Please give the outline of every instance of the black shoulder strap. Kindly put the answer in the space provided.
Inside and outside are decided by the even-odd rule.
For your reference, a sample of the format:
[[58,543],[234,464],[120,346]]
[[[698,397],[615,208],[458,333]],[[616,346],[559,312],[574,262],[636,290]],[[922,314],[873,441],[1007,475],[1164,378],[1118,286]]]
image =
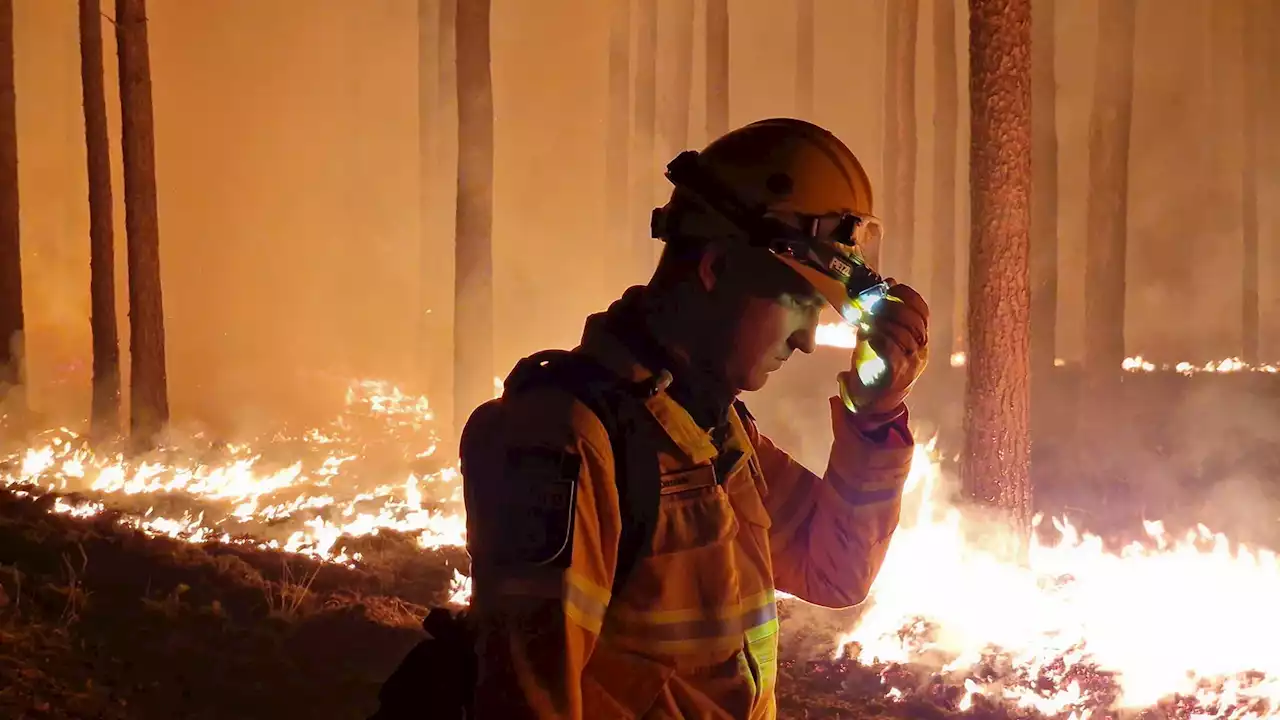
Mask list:
[[537,386],[554,386],[568,391],[596,415],[609,436],[615,461],[615,480],[619,495],[622,525],[619,552],[613,587],[614,595],[620,591],[636,565],[648,550],[656,523],[660,497],[660,476],[656,440],[646,418],[647,412],[642,399],[631,383],[583,353],[561,350],[548,350],[529,356],[516,364],[504,384],[504,397]]

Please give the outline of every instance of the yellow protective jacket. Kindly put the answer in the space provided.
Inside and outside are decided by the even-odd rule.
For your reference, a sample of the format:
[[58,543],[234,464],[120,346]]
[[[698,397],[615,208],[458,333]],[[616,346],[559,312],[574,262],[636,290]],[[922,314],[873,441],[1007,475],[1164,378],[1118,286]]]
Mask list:
[[[902,489],[912,457],[913,441],[903,417],[876,441],[863,435],[837,397],[831,400],[834,440],[825,477],[811,473],[757,431],[751,419],[730,411],[731,431],[721,450],[742,455],[720,482],[711,462],[719,455],[709,435],[664,391],[645,402],[665,436],[660,453],[661,499],[651,547],[616,597],[611,597],[621,523],[610,440],[595,414],[563,390],[538,387],[504,400],[500,414],[485,405],[470,422],[463,448],[469,543],[523,542],[564,548],[561,562],[538,565],[487,564],[473,552],[472,616],[478,631],[479,676],[474,707],[479,720],[657,718],[767,719],[776,717],[778,626],[775,601],[778,590],[825,607],[847,607],[865,600],[898,522]],[[604,327],[603,314],[590,317],[580,349],[625,378],[641,381],[651,376]],[[528,520],[500,523],[498,506],[514,500],[529,504]],[[481,487],[480,477],[504,479]],[[510,470],[513,456],[524,469]]]

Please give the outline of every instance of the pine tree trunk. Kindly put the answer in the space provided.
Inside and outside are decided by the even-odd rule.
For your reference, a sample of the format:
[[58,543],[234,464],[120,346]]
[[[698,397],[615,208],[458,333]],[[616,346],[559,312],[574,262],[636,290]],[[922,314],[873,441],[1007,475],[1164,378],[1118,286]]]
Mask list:
[[490,0],[463,0],[457,4],[455,24],[458,107],[458,141],[454,352],[455,382],[455,430],[460,432],[470,411],[493,396],[493,336],[494,330],[492,262],[493,106],[490,52]]
[[883,265],[881,272],[894,275],[901,281],[909,279],[912,270],[915,209],[915,190],[917,147],[917,128],[915,108],[916,41],[918,24],[919,0],[888,0],[886,7],[886,47],[884,173],[885,200],[882,212],[885,223],[885,236],[879,260]]
[[[434,116],[438,121],[439,129],[432,139],[433,156],[435,160],[432,188],[439,210],[432,227],[439,235],[437,258],[446,258],[450,247],[456,251],[457,231],[458,105],[459,100],[456,43],[457,0],[438,0],[438,10],[436,67],[437,101]],[[456,336],[457,308],[453,306],[457,296],[457,269],[455,261],[449,299],[437,294],[437,302],[450,311],[437,318],[443,347],[435,355],[437,361],[434,377],[438,391],[432,399],[437,401],[441,420],[450,423],[468,415],[465,408],[455,408],[458,384],[458,377],[454,359],[457,348],[453,341]],[[461,426],[451,427],[449,431],[460,432]]]
[[630,0],[611,0],[609,48],[609,101],[606,134],[605,162],[606,202],[606,229],[609,237],[616,239],[630,238],[634,230],[629,221],[630,196],[629,163],[631,119],[630,89],[631,79],[630,52]]
[[656,89],[657,1],[642,1],[638,3],[637,26],[637,46],[635,76],[635,119],[632,143],[634,170],[632,174],[633,198],[631,235],[634,239],[633,252],[634,261],[639,271],[646,276],[654,267],[656,258],[655,251],[656,245],[649,231],[649,220],[655,199],[659,166],[656,160]]
[[931,317],[930,340],[933,356],[948,361],[955,349],[954,306],[957,302],[956,277],[957,234],[955,194],[956,190],[957,148],[959,133],[958,108],[958,76],[954,0],[934,0],[935,81],[936,85],[935,148],[933,186],[934,217],[933,222],[934,245],[931,301],[938,310]]
[[79,0],[79,11],[82,87],[87,157],[90,227],[90,286],[92,353],[92,375],[91,431],[94,438],[107,438],[119,432],[121,378],[114,280],[114,239],[111,170],[105,92],[100,0]]
[[664,134],[667,142],[670,158],[689,147],[689,125],[692,85],[693,61],[693,28],[695,7],[692,0],[674,0],[669,49],[673,54],[674,71],[670,88],[671,97],[663,114],[665,122]]
[[24,315],[23,311],[19,209],[18,160],[14,66],[13,0],[0,0],[0,398],[8,405],[25,408],[25,395],[21,388],[24,377],[23,355]]
[[1056,114],[1055,29],[1055,0],[1033,0],[1032,41],[1032,164],[1033,168],[1031,246],[1032,308],[1031,313],[1031,358],[1033,379],[1048,379],[1053,371],[1056,354],[1056,335],[1058,276],[1058,243],[1057,232],[1058,210],[1058,152]]
[[1243,30],[1244,70],[1245,78],[1243,96],[1242,215],[1243,254],[1242,271],[1242,359],[1249,364],[1259,363],[1260,325],[1259,187],[1258,180],[1258,160],[1262,149],[1258,135],[1260,98],[1267,92],[1265,59],[1262,54],[1263,32],[1266,22],[1266,10],[1261,3],[1275,0],[1245,0]]
[[797,0],[797,54],[795,92],[796,112],[798,118],[813,120],[815,99],[815,13],[814,0]]
[[706,0],[706,134],[708,143],[726,133],[729,128],[729,27],[728,0]]
[[418,313],[415,344],[415,362],[418,379],[430,397],[438,387],[433,369],[433,319],[430,312],[433,296],[428,279],[435,275],[435,269],[439,261],[439,251],[436,244],[436,217],[438,213],[435,190],[437,163],[434,135],[440,131],[434,124],[438,102],[438,75],[436,71],[439,37],[437,30],[438,12],[434,0],[418,0],[417,28],[418,32],[417,58],[418,100],[419,180],[418,195],[419,229]]
[[154,142],[154,127],[145,0],[116,0],[116,23],[118,43],[127,246],[131,374],[130,390],[131,434],[136,444],[150,444],[169,420],[166,372],[163,303],[162,297]]
[[1086,248],[1085,309],[1085,370],[1088,381],[1090,402],[1114,396],[1121,376],[1121,367],[1125,354],[1125,301],[1129,158],[1134,62],[1135,0],[1111,0],[1099,4],[1099,31],[1093,108],[1090,124],[1090,175]]
[[965,429],[966,447],[961,469],[965,490],[979,500],[1003,508],[1024,532],[1029,526],[1031,498],[1029,478],[1029,244],[1031,169],[1031,12],[1029,0],[970,0],[970,60],[972,229],[969,272],[968,347]]

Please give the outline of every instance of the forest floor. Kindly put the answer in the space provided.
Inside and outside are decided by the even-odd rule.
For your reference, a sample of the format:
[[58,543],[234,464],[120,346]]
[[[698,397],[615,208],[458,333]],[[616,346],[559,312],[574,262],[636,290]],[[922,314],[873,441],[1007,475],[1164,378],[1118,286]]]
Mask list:
[[[109,513],[83,517],[50,512],[54,499],[0,489],[0,718],[204,719],[363,719],[374,709],[378,686],[423,634],[419,623],[430,605],[444,601],[460,556],[457,551],[423,552],[409,538],[390,533],[376,539],[377,547],[361,548],[367,561],[356,569],[290,554],[218,543],[198,544],[149,536],[117,523]],[[947,718],[959,691],[914,704],[885,703],[877,672],[840,663],[802,659],[793,651],[783,663],[779,688],[783,718]],[[796,651],[806,644],[828,644],[838,628],[819,628],[807,620],[784,645]],[[1007,717],[1000,712],[965,717]]]

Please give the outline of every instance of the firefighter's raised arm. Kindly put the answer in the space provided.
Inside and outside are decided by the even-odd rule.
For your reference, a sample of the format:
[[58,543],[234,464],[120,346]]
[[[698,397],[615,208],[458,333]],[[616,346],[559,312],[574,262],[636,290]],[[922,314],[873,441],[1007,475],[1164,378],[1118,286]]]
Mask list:
[[810,602],[831,607],[851,606],[864,600],[882,564],[899,519],[902,491],[910,469],[914,450],[905,400],[927,362],[928,305],[915,291],[904,285],[893,285],[874,318],[867,321],[853,354],[850,371],[840,375],[841,396],[831,399],[833,442],[824,478],[808,470],[758,432],[747,417],[748,435],[754,445],[768,490],[765,499],[771,520],[770,536],[777,588]]
[[478,409],[469,423],[462,440],[464,487],[473,580],[471,613],[476,626],[479,669],[474,708],[478,720],[575,719],[583,718],[582,675],[601,631],[617,561],[620,517],[612,454],[606,432],[593,413],[567,393],[551,387],[534,389]]

